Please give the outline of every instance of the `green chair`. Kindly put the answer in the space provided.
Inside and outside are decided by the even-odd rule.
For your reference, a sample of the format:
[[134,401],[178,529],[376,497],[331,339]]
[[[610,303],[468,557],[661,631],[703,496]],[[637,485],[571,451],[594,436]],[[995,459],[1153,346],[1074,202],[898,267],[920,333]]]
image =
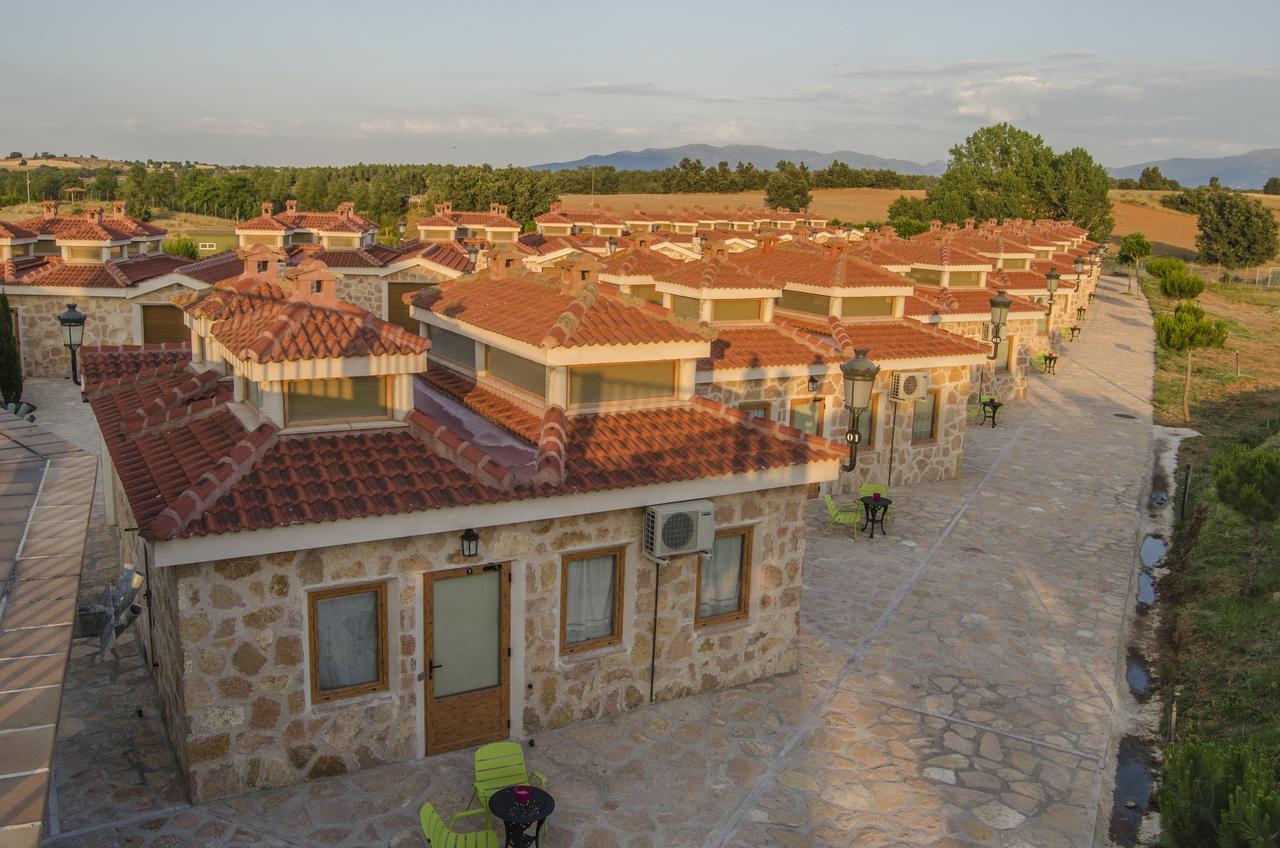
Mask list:
[[829,517],[829,525],[846,525],[851,527],[851,533],[856,539],[857,535],[857,524],[862,519],[856,508],[851,511],[841,507],[829,493],[824,498]]
[[500,842],[495,832],[486,825],[485,830],[462,833],[458,833],[452,830],[452,826],[459,819],[488,811],[479,809],[462,812],[455,815],[447,826],[430,803],[424,803],[420,809],[420,822],[423,833],[432,848],[498,848]]
[[[871,496],[875,494],[879,494],[883,497],[889,497],[888,491],[885,485],[869,483],[865,483],[860,486],[859,493],[859,498]],[[893,507],[891,503],[884,516],[886,522],[893,516]]]
[[536,778],[544,789],[546,785],[546,778],[540,772],[527,772],[522,748],[518,743],[508,741],[483,745],[476,750],[474,757],[475,779],[472,801],[478,801],[488,823],[488,802],[491,796],[499,790],[511,786],[530,784],[530,776]]

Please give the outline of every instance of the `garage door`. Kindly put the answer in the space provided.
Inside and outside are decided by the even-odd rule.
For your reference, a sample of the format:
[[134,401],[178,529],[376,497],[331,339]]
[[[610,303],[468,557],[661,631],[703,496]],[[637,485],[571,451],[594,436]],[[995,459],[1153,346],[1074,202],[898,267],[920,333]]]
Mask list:
[[418,320],[411,318],[409,306],[403,302],[402,298],[405,294],[418,291],[430,284],[426,281],[420,282],[388,282],[387,301],[388,312],[387,320],[400,326],[415,334],[419,333]]
[[143,343],[188,342],[190,339],[190,332],[183,322],[183,312],[176,306],[166,304],[142,305],[143,333]]

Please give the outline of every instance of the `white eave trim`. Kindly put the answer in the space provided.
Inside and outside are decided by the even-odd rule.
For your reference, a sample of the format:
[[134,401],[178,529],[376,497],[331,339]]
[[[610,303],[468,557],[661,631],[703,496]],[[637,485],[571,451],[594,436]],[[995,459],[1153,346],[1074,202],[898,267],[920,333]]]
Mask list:
[[914,285],[909,281],[905,281],[901,286],[840,287],[788,282],[785,287],[786,290],[812,294],[828,297],[851,298],[884,296],[888,297],[909,296],[914,293]]
[[507,525],[644,507],[651,505],[801,485],[835,480],[839,473],[838,458],[806,464],[781,467],[762,471],[639,487],[473,505],[384,516],[374,516],[153,542],[156,565],[161,567],[384,540]]
[[210,284],[200,281],[177,272],[173,272],[151,278],[123,291],[129,299],[148,294],[162,288],[172,285],[180,285],[193,290],[199,291],[210,287]]
[[698,384],[708,384],[814,376],[825,376],[839,371],[839,363],[820,364],[820,363],[806,365],[771,366],[765,367],[714,369],[710,370],[697,370],[695,379]]
[[704,288],[655,280],[655,284],[658,291],[674,295],[706,300],[746,299],[751,298],[773,299],[780,295],[780,290],[775,287],[745,288],[735,288],[713,287]]

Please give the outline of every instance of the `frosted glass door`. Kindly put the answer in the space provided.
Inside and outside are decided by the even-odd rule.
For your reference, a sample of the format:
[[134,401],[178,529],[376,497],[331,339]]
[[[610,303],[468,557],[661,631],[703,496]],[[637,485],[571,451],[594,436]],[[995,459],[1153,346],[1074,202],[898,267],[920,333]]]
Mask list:
[[433,587],[433,631],[434,697],[439,698],[501,685],[501,572],[493,569],[437,581]]

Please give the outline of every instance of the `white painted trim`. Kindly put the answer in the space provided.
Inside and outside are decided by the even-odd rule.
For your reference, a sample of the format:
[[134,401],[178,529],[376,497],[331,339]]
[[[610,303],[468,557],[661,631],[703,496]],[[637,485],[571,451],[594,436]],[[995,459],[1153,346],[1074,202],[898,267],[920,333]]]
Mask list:
[[727,475],[648,486],[428,510],[399,514],[302,524],[294,526],[154,541],[155,565],[165,566],[216,561],[223,559],[450,532],[613,511],[670,502],[706,498],[835,480],[838,475],[838,458],[801,465],[795,465],[742,474]]
[[832,363],[827,365],[821,364],[725,369],[698,370],[696,380],[698,384],[706,384],[815,376],[822,377],[839,371],[839,364]]
[[779,290],[775,287],[743,288],[707,288],[663,281],[655,279],[655,284],[658,291],[675,295],[699,299],[703,301],[737,299],[771,299],[779,296]]
[[851,287],[828,286],[788,282],[785,286],[786,290],[825,296],[834,299],[869,297],[903,297],[913,295],[914,287],[909,281],[899,286]]

